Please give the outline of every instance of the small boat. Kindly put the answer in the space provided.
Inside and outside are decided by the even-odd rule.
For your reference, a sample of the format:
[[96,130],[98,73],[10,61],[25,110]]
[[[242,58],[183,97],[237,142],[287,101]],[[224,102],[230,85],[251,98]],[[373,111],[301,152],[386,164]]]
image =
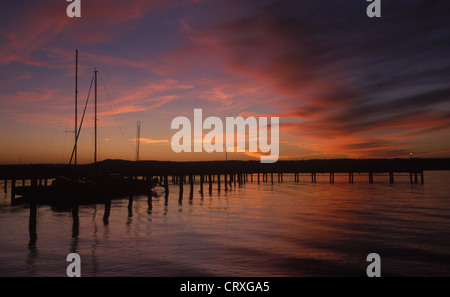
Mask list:
[[150,180],[144,180],[128,179],[116,174],[104,174],[91,179],[81,178],[69,178],[61,176],[56,178],[49,186],[22,186],[16,187],[16,195],[21,196],[16,202],[31,202],[39,204],[57,204],[68,205],[76,203],[79,204],[86,204],[101,203],[114,198],[121,198],[126,196],[147,195],[152,195],[152,188],[156,186],[158,182],[157,178]]

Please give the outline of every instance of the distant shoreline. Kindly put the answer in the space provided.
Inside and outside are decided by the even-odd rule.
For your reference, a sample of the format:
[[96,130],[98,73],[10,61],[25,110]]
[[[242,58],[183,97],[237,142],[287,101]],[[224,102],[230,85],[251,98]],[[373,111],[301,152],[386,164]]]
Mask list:
[[[398,158],[396,159],[325,159],[286,161],[282,160],[272,164],[263,164],[258,161],[188,161],[184,162],[168,161],[147,161],[105,160],[97,163],[97,170],[131,176],[195,175],[202,174],[247,173],[312,173],[347,173],[351,172],[358,173],[369,172],[373,173],[388,172],[417,172],[435,170],[450,170],[450,158]],[[83,164],[76,167],[65,164],[22,164],[18,165],[0,165],[0,179],[14,179],[38,177],[49,178],[61,175],[75,175],[84,176],[94,168],[95,164]]]

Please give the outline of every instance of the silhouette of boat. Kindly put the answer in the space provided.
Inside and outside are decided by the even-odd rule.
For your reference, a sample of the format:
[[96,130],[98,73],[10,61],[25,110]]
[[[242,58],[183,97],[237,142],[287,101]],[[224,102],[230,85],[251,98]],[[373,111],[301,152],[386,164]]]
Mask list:
[[[148,180],[141,180],[130,178],[126,178],[118,174],[104,173],[100,173],[97,166],[97,70],[94,70],[95,86],[95,141],[94,164],[94,173],[88,178],[81,178],[77,176],[68,177],[62,176],[57,177],[49,186],[36,185],[26,186],[19,186],[15,188],[15,194],[20,196],[19,201],[33,202],[41,204],[62,204],[85,203],[94,203],[103,202],[112,198],[121,198],[125,196],[144,195],[152,195],[152,190],[158,183],[158,179]],[[75,156],[74,166],[76,166],[77,143],[89,99],[89,94],[86,104],[82,119],[79,128],[77,125],[77,80],[76,78],[75,89],[75,141],[68,167],[71,166],[73,157]],[[78,60],[78,51],[76,51],[76,76],[77,78]]]
[[24,202],[34,202],[40,204],[71,204],[76,203],[81,204],[100,203],[113,198],[121,198],[126,196],[145,195],[152,195],[152,189],[157,183],[158,179],[148,180],[127,179],[117,174],[103,174],[93,178],[70,178],[61,176],[56,178],[49,186],[22,186],[16,187],[16,195],[21,196],[20,200]]

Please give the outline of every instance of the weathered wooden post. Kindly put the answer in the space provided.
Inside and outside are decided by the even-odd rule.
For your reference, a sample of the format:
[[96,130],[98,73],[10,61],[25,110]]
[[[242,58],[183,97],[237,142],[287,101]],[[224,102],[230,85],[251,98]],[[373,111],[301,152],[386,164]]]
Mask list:
[[[79,234],[79,207],[78,203],[75,203],[72,207],[72,217],[73,221],[72,230],[72,238],[77,238]],[[75,250],[74,252],[76,252]]]
[[210,173],[208,177],[209,187],[209,193],[211,196],[212,192],[212,181],[213,183],[212,179],[212,175]]
[[228,189],[227,173],[225,173],[224,176],[224,183],[225,191],[229,190]]
[[[105,209],[104,213],[103,220],[104,225],[107,225],[109,223],[109,219],[111,207],[111,200],[109,199],[107,199],[105,203]],[[149,196],[149,201],[151,201],[151,196]],[[149,202],[150,204],[152,203],[150,202]]]
[[29,235],[30,239],[29,244],[30,246],[34,246],[37,239],[37,234],[36,230],[37,222],[37,207],[36,203],[30,203],[30,207],[29,226]]
[[392,172],[389,173],[390,180],[390,184],[393,184],[394,182],[394,173]]
[[132,207],[133,205],[133,196],[131,195],[129,196],[128,207],[128,216],[130,219],[133,215]]
[[203,194],[203,187],[204,177],[202,173],[200,176],[200,193]]
[[180,200],[179,198],[180,202],[182,200],[183,192],[183,176],[180,176],[179,179],[179,186]]
[[220,194],[221,188],[221,183],[220,172],[217,176],[218,193],[219,192]]
[[14,179],[12,179],[11,184],[11,200],[14,201],[15,199],[15,184],[16,180]]
[[169,186],[168,177],[166,174],[164,177],[164,184],[165,192],[168,196],[169,190]]
[[191,175],[189,175],[189,181],[190,187],[190,191],[193,192],[194,184],[193,176]]

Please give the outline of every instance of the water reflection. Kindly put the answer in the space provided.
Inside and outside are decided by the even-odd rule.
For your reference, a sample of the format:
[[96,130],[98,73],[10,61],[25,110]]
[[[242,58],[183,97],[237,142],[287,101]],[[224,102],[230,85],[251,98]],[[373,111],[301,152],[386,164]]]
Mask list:
[[38,251],[36,246],[37,236],[37,205],[35,204],[30,204],[29,223],[29,232],[28,255],[27,260],[28,272],[33,276],[36,272],[35,263],[38,256]]
[[[434,191],[438,186],[431,184],[428,188],[415,186],[411,192],[407,175],[405,184],[348,184],[348,175],[341,177],[341,186],[337,175],[337,185],[330,185],[325,177],[314,185],[309,182],[281,184],[268,182],[249,184],[219,193],[215,187],[213,195],[203,203],[196,184],[195,192],[186,187],[182,197],[178,191],[178,185],[172,187],[172,195],[165,193],[164,198],[138,197],[134,200],[131,196],[117,202],[108,201],[99,205],[79,206],[64,210],[67,215],[46,217],[49,208],[39,208],[39,219],[36,205],[27,206],[25,216],[14,216],[24,233],[15,235],[23,250],[28,241],[28,248],[16,265],[30,275],[51,275],[59,268],[50,263],[40,264],[55,251],[78,252],[84,259],[86,276],[106,275],[152,276],[159,273],[172,276],[191,272],[177,268],[187,266],[213,274],[218,271],[235,275],[260,275],[279,276],[356,274],[365,275],[365,256],[374,249],[390,251],[396,262],[401,261],[408,267],[417,262],[420,267],[430,269],[426,273],[438,275],[448,271],[449,254],[446,250],[450,207],[445,196]],[[394,272],[405,275],[412,273],[385,261],[386,274]],[[151,270],[141,263],[156,263],[163,258],[165,262]],[[362,259],[362,271],[356,263],[355,256]],[[448,197],[448,185],[440,190]],[[97,207],[104,207],[104,214],[101,209],[97,217]],[[431,236],[442,239],[442,243],[433,240]],[[3,274],[8,274],[7,268],[0,268]],[[418,248],[411,247],[417,243],[422,245]],[[341,267],[335,263],[345,263]],[[6,250],[10,254],[18,253]]]
[[147,212],[150,216],[152,213],[153,206],[152,203],[152,194],[150,194],[148,196],[147,203],[148,207]]
[[78,244],[79,228],[79,206],[80,205],[76,204],[72,207],[72,217],[73,221],[72,228],[72,236],[71,253],[77,253]]
[[128,215],[129,221],[128,219],[129,223],[131,220],[132,215],[133,217],[133,208],[132,210],[133,204],[133,196],[130,196],[128,200]]
[[105,203],[105,207],[103,219],[103,222],[105,226],[109,224],[109,220],[111,208],[111,200],[109,199],[107,199]]

